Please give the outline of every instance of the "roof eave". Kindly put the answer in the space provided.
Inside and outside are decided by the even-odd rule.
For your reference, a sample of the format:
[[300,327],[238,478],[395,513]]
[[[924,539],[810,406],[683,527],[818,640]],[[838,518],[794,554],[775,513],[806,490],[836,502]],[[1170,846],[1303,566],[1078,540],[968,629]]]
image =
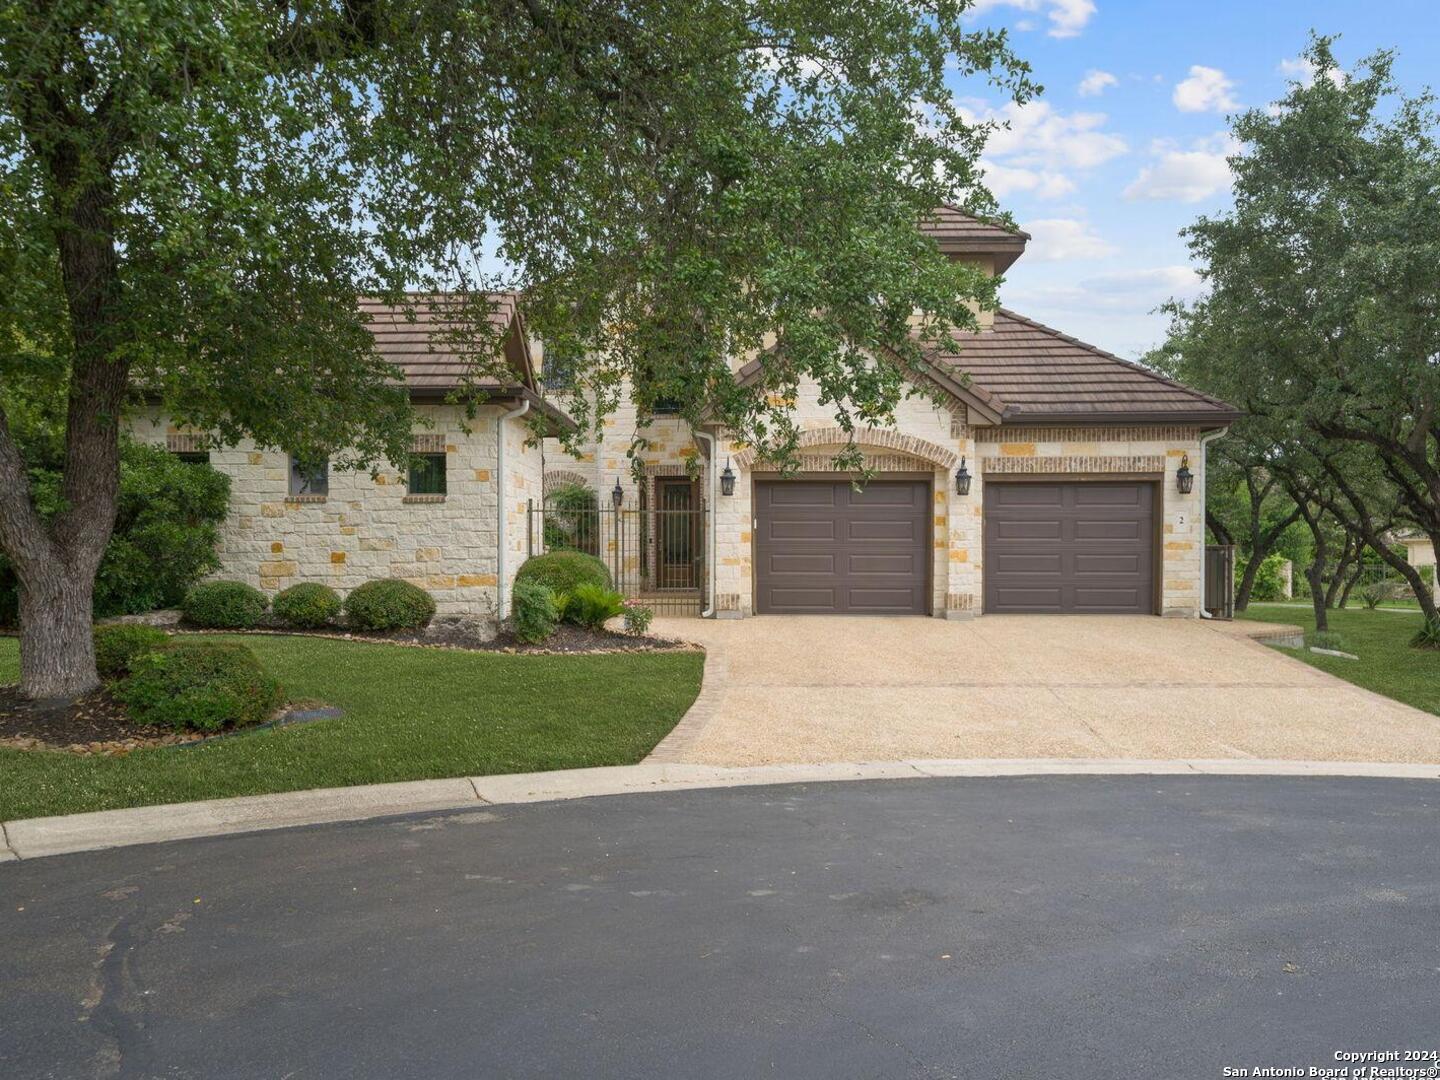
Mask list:
[[1227,427],[1244,416],[1239,410],[1206,409],[1188,410],[1118,410],[1071,412],[1032,412],[1013,408],[1006,411],[1000,423],[1004,425],[1065,424],[1074,426],[1126,424],[1194,424],[1218,428]]

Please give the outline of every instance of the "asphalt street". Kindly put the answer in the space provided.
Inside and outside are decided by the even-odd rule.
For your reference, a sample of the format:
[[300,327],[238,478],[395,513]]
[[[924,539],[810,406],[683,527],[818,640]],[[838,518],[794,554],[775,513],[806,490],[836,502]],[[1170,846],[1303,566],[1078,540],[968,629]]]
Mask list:
[[0,865],[0,1077],[245,1078],[737,1077],[1220,1078],[1228,1068],[1337,1066],[1336,1052],[1440,1049],[1440,786],[1429,780],[1135,776],[909,780],[678,792],[536,804],[165,844]]

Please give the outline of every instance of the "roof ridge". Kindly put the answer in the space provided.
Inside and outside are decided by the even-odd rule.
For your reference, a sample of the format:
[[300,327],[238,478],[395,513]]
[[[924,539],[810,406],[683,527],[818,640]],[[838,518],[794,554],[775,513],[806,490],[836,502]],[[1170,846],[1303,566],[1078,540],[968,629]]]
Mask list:
[[998,306],[995,313],[1025,324],[1061,340],[1073,344],[1137,372],[1163,384],[1215,405],[1229,409],[1234,407],[1226,402],[1161,374],[1140,363],[1123,358],[1091,343],[1082,340],[1003,306]]
[[979,224],[1000,230],[1010,235],[1027,241],[1033,239],[1032,235],[1017,226],[1013,228],[995,221],[980,217],[950,202],[940,202],[937,209],[946,210]]

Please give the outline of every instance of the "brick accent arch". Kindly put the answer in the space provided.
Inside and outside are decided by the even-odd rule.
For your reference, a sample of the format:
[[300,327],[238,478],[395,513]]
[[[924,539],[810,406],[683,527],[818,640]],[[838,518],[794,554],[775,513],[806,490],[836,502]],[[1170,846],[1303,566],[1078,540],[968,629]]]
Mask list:
[[588,488],[594,487],[592,479],[572,470],[553,470],[545,472],[543,480],[543,493],[547,496],[557,488],[566,485],[576,485]]
[[[855,429],[852,440],[859,446],[898,453],[925,460],[940,468],[949,469],[958,464],[959,454],[929,441],[891,429]],[[805,430],[799,435],[798,448],[825,446],[846,445],[852,437],[839,427]],[[749,467],[758,459],[756,448],[748,448],[734,455],[734,463],[741,467]]]

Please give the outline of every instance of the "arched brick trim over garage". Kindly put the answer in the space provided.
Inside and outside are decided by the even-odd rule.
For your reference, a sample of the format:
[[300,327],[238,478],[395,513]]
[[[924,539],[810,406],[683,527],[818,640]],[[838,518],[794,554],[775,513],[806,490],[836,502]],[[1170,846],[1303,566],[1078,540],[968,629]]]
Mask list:
[[[894,451],[931,462],[938,468],[949,469],[957,465],[959,458],[958,454],[937,444],[890,429],[856,429],[853,433],[853,440],[858,446]],[[798,448],[849,444],[852,435],[837,427],[806,430],[799,435]],[[756,448],[746,448],[735,455],[734,463],[747,468],[757,460]]]
[[572,470],[552,470],[545,473],[543,481],[543,493],[546,497],[561,486],[574,485],[589,488],[593,487],[592,479]]

